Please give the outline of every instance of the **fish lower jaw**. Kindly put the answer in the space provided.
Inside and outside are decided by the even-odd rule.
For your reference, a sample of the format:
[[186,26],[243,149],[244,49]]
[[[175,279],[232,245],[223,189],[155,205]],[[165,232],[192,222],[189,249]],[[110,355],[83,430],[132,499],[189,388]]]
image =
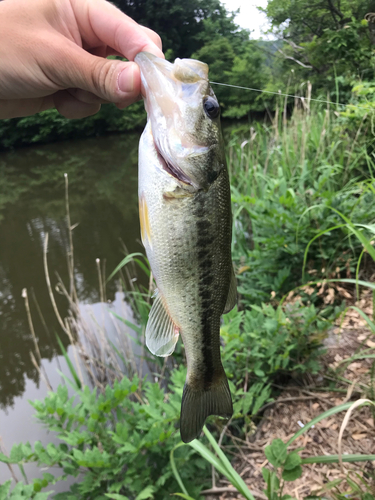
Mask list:
[[178,181],[178,183],[181,183],[186,186],[192,187],[196,189],[199,188],[194,181],[187,175],[183,172],[181,168],[167,160],[161,151],[154,139],[154,146],[161,166],[164,171]]

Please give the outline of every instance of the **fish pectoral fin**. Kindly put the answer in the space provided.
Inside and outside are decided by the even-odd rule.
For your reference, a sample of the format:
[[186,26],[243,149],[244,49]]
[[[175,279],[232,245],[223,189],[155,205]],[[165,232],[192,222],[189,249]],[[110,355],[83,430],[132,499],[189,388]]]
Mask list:
[[179,330],[173,322],[163,303],[162,296],[156,288],[154,295],[155,299],[150,312],[148,322],[146,328],[146,344],[151,353],[158,356],[165,357],[173,353],[179,336]]
[[210,415],[215,415],[230,419],[233,413],[233,409],[231,396],[227,378],[223,369],[221,366],[221,372],[215,383],[206,391],[202,388],[198,388],[186,381],[184,388],[181,407],[180,430],[181,438],[184,443],[188,443],[199,436],[201,432],[206,419]]
[[230,285],[227,299],[223,313],[224,314],[225,314],[231,311],[237,303],[237,283],[233,268],[232,266],[232,271]]

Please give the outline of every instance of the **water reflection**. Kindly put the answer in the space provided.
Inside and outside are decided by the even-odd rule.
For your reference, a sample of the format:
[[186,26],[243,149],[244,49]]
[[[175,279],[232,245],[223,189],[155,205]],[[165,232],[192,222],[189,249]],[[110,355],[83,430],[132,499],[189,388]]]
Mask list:
[[[12,405],[15,396],[19,396],[25,391],[25,376],[38,384],[38,374],[31,362],[29,353],[33,348],[33,342],[28,327],[24,304],[21,294],[24,287],[28,288],[34,324],[42,357],[50,359],[58,350],[54,334],[60,330],[49,300],[43,269],[43,243],[45,234],[49,233],[49,249],[48,256],[51,278],[54,286],[57,282],[56,271],[67,284],[66,250],[69,244],[65,218],[64,173],[69,175],[69,199],[72,224],[78,224],[74,231],[75,268],[80,301],[93,302],[99,301],[95,258],[105,259],[108,272],[112,271],[123,256],[121,242],[124,241],[129,251],[142,251],[139,236],[137,200],[137,153],[139,134],[128,135],[92,139],[25,149],[0,155],[0,408]],[[58,305],[64,313],[66,300],[57,294]],[[108,297],[114,296],[115,284],[109,284]],[[44,321],[38,316],[38,306],[42,312]],[[32,288],[37,301],[33,300]]]

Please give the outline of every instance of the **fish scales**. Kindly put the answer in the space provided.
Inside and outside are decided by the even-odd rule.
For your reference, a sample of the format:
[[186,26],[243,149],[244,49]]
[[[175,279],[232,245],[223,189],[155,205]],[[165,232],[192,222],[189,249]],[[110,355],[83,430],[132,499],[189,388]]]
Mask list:
[[[223,312],[234,306],[236,297],[231,255],[232,220],[230,202],[230,187],[219,123],[207,118],[203,111],[203,99],[214,95],[206,79],[200,78],[198,82],[203,96],[198,95],[198,112],[190,103],[195,90],[177,85],[177,95],[165,96],[165,89],[158,91],[159,102],[152,101],[152,95],[159,90],[152,87],[152,66],[157,58],[142,53],[135,58],[141,69],[142,80],[145,87],[148,122],[141,138],[139,150],[139,196],[142,239],[157,286],[157,293],[146,330],[146,343],[154,354],[165,356],[172,352],[180,332],[186,351],[188,371],[182,402],[180,426],[182,439],[187,442],[198,436],[207,416],[212,414],[230,417],[233,411],[228,384],[220,357],[220,319]],[[166,109],[172,114],[174,102],[187,96],[189,104],[179,104],[183,111],[176,121],[175,129],[171,127],[162,135],[163,127],[167,128],[168,115]],[[161,61],[162,70],[163,86],[168,87],[172,64]],[[176,140],[177,131],[182,124],[183,131]],[[188,77],[193,78],[188,67]],[[174,154],[173,146],[180,155]]]

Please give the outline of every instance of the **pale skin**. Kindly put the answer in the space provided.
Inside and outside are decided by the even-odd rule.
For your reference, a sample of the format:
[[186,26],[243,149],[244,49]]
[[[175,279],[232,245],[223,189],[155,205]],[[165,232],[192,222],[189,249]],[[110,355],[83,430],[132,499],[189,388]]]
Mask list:
[[[111,102],[121,109],[136,101],[141,94],[140,68],[132,61],[138,52],[146,51],[163,58],[161,39],[155,32],[138,24],[107,1],[102,0],[4,0],[0,2],[0,119],[32,115],[47,109],[55,108],[66,118],[80,118],[94,114],[100,109],[101,104]],[[129,62],[105,59],[109,55],[120,55],[126,57]]]

